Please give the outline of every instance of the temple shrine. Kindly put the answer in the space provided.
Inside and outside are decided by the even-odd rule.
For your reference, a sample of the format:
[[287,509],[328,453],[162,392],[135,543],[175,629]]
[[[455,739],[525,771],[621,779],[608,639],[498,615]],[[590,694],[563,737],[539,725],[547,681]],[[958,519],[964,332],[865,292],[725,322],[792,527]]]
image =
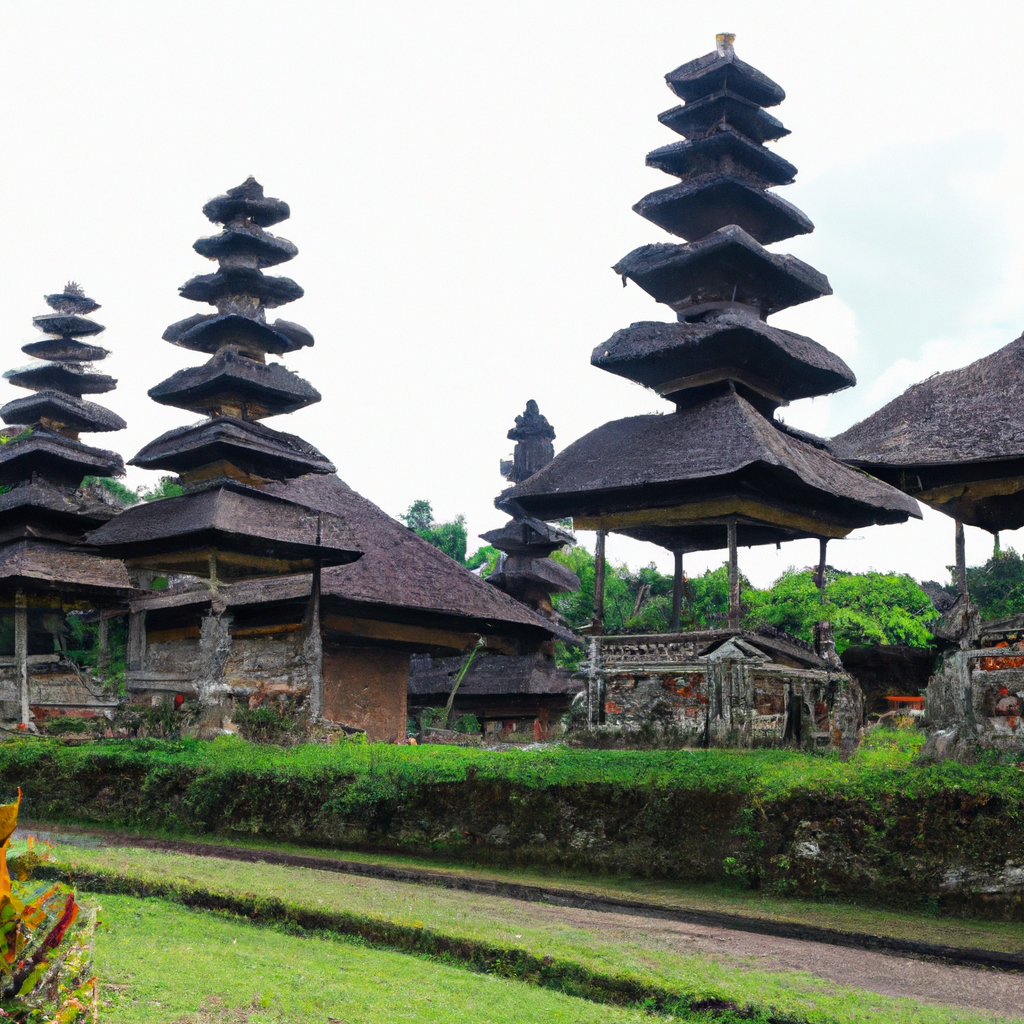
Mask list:
[[[794,257],[770,252],[765,245],[812,230],[810,220],[768,189],[791,181],[796,169],[762,144],[789,133],[766,109],[785,98],[782,88],[736,57],[731,34],[721,34],[715,51],[670,72],[665,79],[683,104],[660,115],[659,120],[685,139],[649,153],[648,164],[679,178],[681,183],[646,196],[634,209],[685,241],[642,246],[625,256],[613,269],[675,312],[676,322],[642,322],[620,331],[593,351],[592,364],[651,388],[674,406],[672,413],[613,420],[570,445],[543,468],[504,494],[529,514],[547,520],[572,516],[574,528],[619,533],[658,544],[679,553],[728,547],[730,574],[729,627],[740,629],[738,547],[818,537],[824,562],[824,543],[866,526],[902,522],[921,515],[915,502],[899,490],[832,457],[824,441],[787,426],[775,413],[792,400],[831,393],[856,383],[844,361],[811,339],[767,325],[770,314],[832,293],[825,275]],[[776,723],[767,732],[784,735],[789,726],[781,697],[771,703]],[[826,641],[819,654],[831,665],[838,665]],[[592,667],[597,679],[601,642],[596,639]],[[751,717],[748,736],[759,730]]]
[[5,626],[6,648],[0,655],[0,707],[3,717],[27,725],[56,707],[91,714],[114,703],[97,679],[92,686],[67,657],[68,613],[99,610],[100,659],[102,668],[109,617],[124,615],[131,586],[124,564],[87,548],[85,534],[114,518],[121,506],[104,498],[103,490],[82,486],[86,477],[119,477],[125,472],[120,455],[84,444],[79,434],[122,430],[126,423],[113,412],[82,397],[112,391],[118,382],[90,367],[110,354],[94,340],[105,328],[87,315],[101,308],[73,281],[61,292],[45,296],[51,312],[33,318],[33,325],[47,337],[21,346],[34,363],[5,373],[8,383],[32,393],[0,407],[0,417],[7,426],[0,438],[0,600]]

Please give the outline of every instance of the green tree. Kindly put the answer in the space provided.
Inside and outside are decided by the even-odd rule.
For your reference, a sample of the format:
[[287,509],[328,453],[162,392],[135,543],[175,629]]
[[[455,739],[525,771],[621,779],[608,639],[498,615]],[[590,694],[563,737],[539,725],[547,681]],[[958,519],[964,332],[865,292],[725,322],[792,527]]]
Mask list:
[[138,499],[145,502],[150,502],[183,495],[184,489],[175,477],[169,476],[163,476],[153,488],[145,489],[140,487],[138,491]]
[[[1024,559],[1011,547],[992,555],[983,566],[967,567],[968,590],[972,599],[979,607],[982,617],[987,619],[998,618],[1024,612]],[[955,567],[950,567],[952,584],[951,591],[955,594]]]
[[490,545],[482,545],[472,554],[467,556],[464,563],[466,568],[474,571],[484,565],[481,575],[483,579],[494,573],[501,552],[497,549]]
[[81,486],[84,489],[95,484],[114,496],[125,506],[131,506],[137,504],[140,499],[137,493],[131,490],[123,484],[111,478],[101,478],[94,476],[88,476],[83,479]]
[[468,539],[464,516],[458,515],[451,521],[439,523],[434,522],[431,503],[423,498],[413,502],[404,514],[398,516],[410,529],[461,565],[465,565]]

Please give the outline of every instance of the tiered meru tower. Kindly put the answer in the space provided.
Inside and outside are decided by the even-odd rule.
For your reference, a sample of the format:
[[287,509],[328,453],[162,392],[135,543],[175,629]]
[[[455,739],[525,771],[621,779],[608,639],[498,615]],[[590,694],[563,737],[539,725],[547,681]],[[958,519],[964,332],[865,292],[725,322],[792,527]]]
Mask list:
[[114,390],[117,381],[93,370],[89,364],[109,354],[92,340],[105,329],[86,315],[100,308],[78,285],[70,282],[62,292],[45,297],[52,312],[34,318],[33,325],[47,336],[21,347],[36,362],[4,374],[9,383],[33,393],[0,407],[0,416],[7,425],[0,448],[0,603],[4,615],[14,615],[13,639],[21,722],[30,723],[28,657],[33,654],[53,654],[63,635],[63,612],[77,608],[107,608],[121,603],[131,590],[127,574],[121,561],[102,557],[84,547],[84,534],[113,518],[119,510],[82,485],[86,476],[113,477],[124,475],[123,462],[118,454],[84,444],[78,434],[122,430],[126,422],[109,410],[82,397]]
[[867,525],[899,522],[920,514],[916,503],[895,489],[832,458],[818,439],[794,430],[775,418],[775,410],[793,400],[826,394],[854,385],[855,376],[842,360],[811,339],[769,326],[765,320],[775,312],[832,293],[826,277],[800,260],[768,251],[765,245],[812,230],[812,223],[796,208],[767,190],[793,180],[795,168],[762,145],[789,132],[762,108],[778,105],[786,95],[776,83],[735,57],[732,35],[722,34],[715,51],[667,74],[667,83],[684,102],[658,118],[685,139],[649,153],[647,163],[680,179],[679,184],[646,196],[634,209],[686,242],[646,245],[630,253],[613,268],[677,313],[677,322],[642,322],[619,332],[593,352],[592,364],[650,387],[675,405],[675,414],[638,416],[606,423],[564,450],[550,464],[505,494],[532,515],[548,520],[572,515],[576,528],[619,532],[681,552],[730,547],[731,582],[730,621],[739,625],[737,547],[811,537],[826,541]]
[[191,574],[215,582],[308,571],[319,565],[341,565],[358,557],[340,520],[267,493],[266,485],[310,474],[331,474],[336,467],[301,438],[266,427],[260,421],[270,416],[291,412],[321,400],[317,390],[280,364],[266,361],[314,344],[308,330],[285,320],[267,321],[266,311],[302,297],[303,289],[290,278],[264,275],[263,270],[290,260],[298,253],[295,245],[264,230],[290,216],[286,202],[264,196],[262,186],[252,179],[205,204],[203,213],[224,230],[194,243],[195,251],[219,263],[217,272],[192,278],[179,290],[183,297],[215,306],[217,312],[192,316],[169,327],[163,338],[180,347],[211,356],[205,364],[178,372],[148,392],[155,401],[205,416],[200,423],[168,432],[144,447],[130,464],[178,475],[185,495],[131,508],[91,536],[91,541],[138,569]]
[[[482,539],[503,553],[503,559],[486,581],[523,602],[553,621],[558,618],[551,601],[552,594],[578,591],[581,582],[573,572],[550,558],[552,553],[576,542],[575,538],[564,530],[528,515],[512,501],[503,502],[499,498],[496,506],[513,517],[502,528],[480,535]],[[512,461],[501,461],[501,474],[515,484],[520,484],[554,459],[554,431],[534,400],[529,400],[523,414],[516,417],[516,426],[508,431],[508,438],[516,441]]]

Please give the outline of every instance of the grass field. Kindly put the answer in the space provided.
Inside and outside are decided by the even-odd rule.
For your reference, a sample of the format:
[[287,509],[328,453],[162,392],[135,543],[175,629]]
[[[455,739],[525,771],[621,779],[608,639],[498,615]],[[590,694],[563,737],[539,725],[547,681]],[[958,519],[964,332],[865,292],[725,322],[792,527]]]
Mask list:
[[[521,954],[553,963],[548,983],[603,999],[618,986],[641,1002],[646,991],[678,1019],[694,1019],[682,1008],[707,1000],[790,1021],[903,1024],[947,1024],[998,1019],[983,1014],[885,997],[800,972],[758,970],[757,962],[666,950],[657,936],[608,934],[602,929],[569,924],[531,904],[493,897],[291,867],[234,862],[133,849],[62,849],[58,857],[73,871],[91,871],[111,887],[131,890],[133,882],[160,886],[187,901],[202,895],[204,906],[230,905],[242,897],[267,924],[301,920],[302,913],[331,917],[341,931],[377,921],[380,932],[415,950],[436,948],[437,936],[499,951],[511,966]],[[354,948],[370,959],[358,962],[372,974],[371,957],[393,958],[388,977],[393,986],[359,1017],[345,1011],[331,1014],[341,1020],[450,1019],[425,1013],[422,1003],[403,1003],[418,971],[431,968],[430,983],[446,993],[450,976],[458,998],[475,999],[473,984],[487,984],[486,978],[406,954],[369,950],[321,938],[301,939],[266,928],[187,911],[160,900],[103,895],[110,931],[101,939],[98,969],[105,980],[133,986],[116,996],[114,1021],[132,1020],[126,999],[165,1003],[176,1013],[196,1010],[198,1004],[166,993],[175,970],[163,967],[187,950],[214,949],[214,964],[202,966],[195,990],[237,1009],[259,997],[279,1000],[271,1006],[278,1017],[250,1014],[249,1020],[316,1020],[286,1015],[345,995],[325,978]],[[464,1020],[624,1020],[633,1018],[578,1015],[562,1018],[556,1002],[550,1016],[516,1016],[520,1009],[502,1009],[499,1016],[480,1006]],[[239,941],[239,928],[246,934],[244,966],[223,935]],[[538,998],[557,994],[518,982],[504,983]],[[297,976],[316,979],[314,996],[295,990]],[[590,1013],[629,1013],[571,999]],[[356,993],[364,984],[354,966],[344,969]],[[287,950],[292,966],[285,970],[274,964]],[[120,959],[132,945],[151,952]],[[374,1016],[385,1004],[402,1012]],[[203,929],[211,929],[209,940],[198,937]],[[174,1021],[174,1015],[148,1019]],[[137,973],[127,979],[125,965]]]

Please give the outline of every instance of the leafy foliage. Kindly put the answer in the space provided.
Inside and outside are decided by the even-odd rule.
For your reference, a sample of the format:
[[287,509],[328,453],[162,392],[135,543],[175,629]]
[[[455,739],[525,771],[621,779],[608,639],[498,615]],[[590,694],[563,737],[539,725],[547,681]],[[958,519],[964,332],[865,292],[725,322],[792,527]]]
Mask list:
[[[985,619],[995,619],[1024,612],[1024,559],[1011,547],[993,554],[982,566],[967,567],[968,591]],[[949,593],[956,595],[955,566],[949,566],[951,582],[946,588]]]
[[461,565],[465,565],[468,538],[464,516],[458,515],[451,521],[438,523],[434,521],[432,507],[429,501],[420,499],[411,504],[405,513],[399,517],[410,529]]
[[[5,1017],[28,1024],[56,1021],[66,1024],[83,1019],[93,1004],[88,992],[94,992],[92,980],[85,977],[88,964],[80,941],[74,942],[68,933],[81,911],[73,893],[66,885],[36,882],[31,879],[32,870],[48,858],[49,846],[36,844],[30,836],[24,850],[9,863],[7,857],[16,824],[21,797],[20,790],[17,802],[0,806],[0,950],[0,1009]],[[18,879],[12,882],[9,869],[13,869]]]
[[93,485],[97,485],[118,499],[122,505],[127,507],[137,504],[140,500],[138,493],[131,490],[123,484],[112,478],[102,478],[94,476],[86,476],[83,480],[81,486],[84,489]]
[[141,488],[137,491],[139,500],[149,502],[171,497],[177,497],[183,495],[184,489],[175,476],[163,476],[156,485],[148,489]]

